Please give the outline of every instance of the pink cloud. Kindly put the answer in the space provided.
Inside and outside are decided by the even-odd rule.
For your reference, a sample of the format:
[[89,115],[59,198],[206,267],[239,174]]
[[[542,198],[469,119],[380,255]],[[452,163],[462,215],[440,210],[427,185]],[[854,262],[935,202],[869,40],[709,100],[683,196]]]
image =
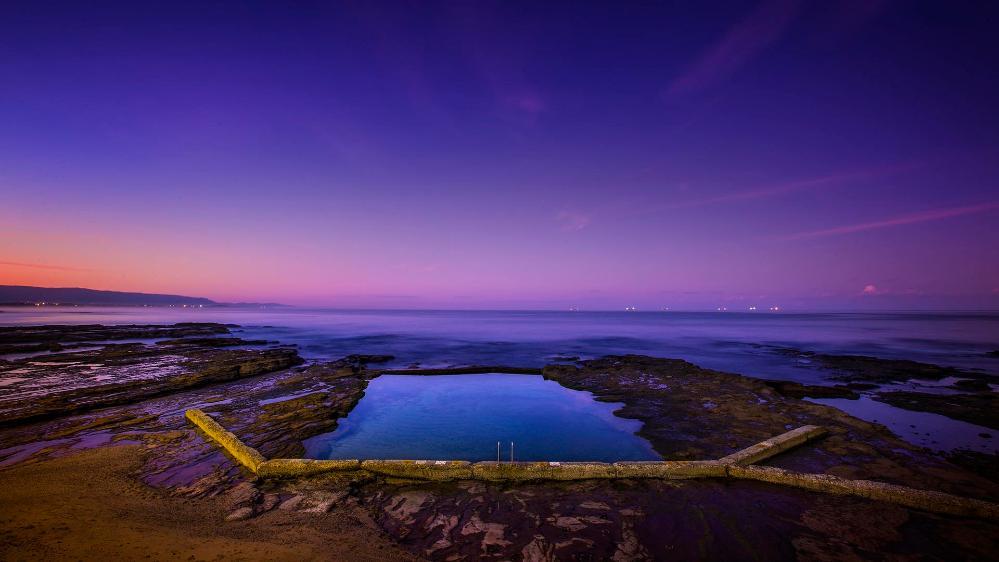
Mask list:
[[982,204],[927,211],[909,214],[882,220],[843,226],[827,229],[797,233],[783,238],[788,240],[840,235],[871,230],[912,224],[986,212],[999,208],[999,200]]
[[872,284],[868,284],[863,287],[862,294],[867,295],[873,295],[878,293],[878,290],[876,286]]
[[796,15],[798,8],[798,0],[763,0],[751,14],[729,29],[727,33],[715,44],[705,52],[681,75],[673,80],[667,88],[667,95],[683,94],[703,89],[720,81],[762,53],[766,48],[780,39]]
[[4,261],[0,261],[0,265],[7,266],[58,271],[91,271],[87,268],[84,268],[65,266],[31,263]]

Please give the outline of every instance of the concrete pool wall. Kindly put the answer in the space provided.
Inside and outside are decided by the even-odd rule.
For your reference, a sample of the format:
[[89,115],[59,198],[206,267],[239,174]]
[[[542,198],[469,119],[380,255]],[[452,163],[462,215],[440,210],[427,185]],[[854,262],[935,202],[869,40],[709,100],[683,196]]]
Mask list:
[[245,444],[201,410],[191,409],[185,412],[186,417],[242,465],[261,478],[293,478],[338,471],[365,471],[379,475],[434,481],[463,480],[507,481],[545,481],[632,478],[682,479],[705,478],[746,479],[828,493],[856,496],[936,513],[999,520],[999,504],[932,491],[922,490],[875,481],[846,479],[826,474],[803,473],[753,464],[825,435],[825,429],[815,426],[803,426],[754,445],[718,460],[694,461],[648,461],[607,463],[591,462],[472,462],[457,460],[358,460],[266,459],[259,452]]
[[259,452],[245,444],[201,410],[192,409],[185,411],[185,416],[250,471],[264,478],[296,477],[338,471],[362,470],[388,476],[440,481],[470,479],[497,481],[568,480],[627,478],[647,478],[678,479],[726,476],[725,465],[754,462],[769,457],[823,435],[825,430],[815,426],[803,426],[719,460],[699,461],[632,461],[608,463],[600,462],[505,462],[490,461],[472,462],[461,460],[367,460],[265,459]]

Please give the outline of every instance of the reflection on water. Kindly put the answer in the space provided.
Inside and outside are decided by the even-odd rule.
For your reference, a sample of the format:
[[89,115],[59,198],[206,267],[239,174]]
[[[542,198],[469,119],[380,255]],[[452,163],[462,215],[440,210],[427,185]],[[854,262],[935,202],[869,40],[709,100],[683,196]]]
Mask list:
[[308,458],[497,460],[497,441],[502,459],[509,460],[511,440],[516,460],[582,461],[654,460],[659,458],[646,441],[633,434],[641,428],[641,422],[614,416],[612,412],[622,405],[596,402],[589,393],[571,390],[535,375],[482,374],[439,376],[382,376],[371,381],[362,400],[340,423],[336,431],[309,439],[305,443]]
[[929,412],[920,412],[900,409],[864,396],[857,400],[835,399],[806,399],[813,402],[838,408],[856,417],[885,425],[897,435],[911,443],[935,450],[967,449],[987,453],[996,453],[996,444],[990,429]]

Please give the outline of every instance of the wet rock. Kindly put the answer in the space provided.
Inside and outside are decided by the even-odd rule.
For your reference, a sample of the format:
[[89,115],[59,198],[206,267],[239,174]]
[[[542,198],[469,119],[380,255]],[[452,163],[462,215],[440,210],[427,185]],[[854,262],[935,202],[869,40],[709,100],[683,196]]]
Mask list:
[[55,325],[0,327],[0,344],[45,343],[61,344],[65,342],[95,342],[128,339],[176,338],[225,334],[230,332],[229,328],[235,326],[213,323],[178,323],[171,325],[120,325],[108,326],[96,324],[92,325]]
[[429,556],[437,551],[451,547],[454,544],[450,537],[452,532],[458,525],[460,518],[456,515],[437,514],[429,523],[426,527],[429,532],[439,532],[441,537],[428,548],[426,552]]
[[[197,474],[183,480],[181,484],[174,486],[169,490],[172,495],[189,498],[203,498],[216,496],[231,488],[234,483],[242,482],[237,473],[220,466],[214,466],[205,474]],[[167,466],[178,461],[185,464],[180,470],[190,469],[191,459],[178,455],[171,455],[172,458],[167,461]],[[156,463],[148,463],[146,467],[147,474],[161,477],[164,471],[158,467]],[[153,481],[160,482],[158,477]]]
[[[811,424],[828,429],[828,437],[767,461],[777,467],[806,472],[827,472],[850,478],[885,480],[918,488],[933,489],[962,495],[999,497],[999,487],[898,438],[884,427],[849,416],[838,409],[781,395],[763,381],[702,368],[682,360],[652,358],[641,356],[610,356],[573,365],[548,365],[543,376],[570,388],[591,392],[599,400],[624,403],[616,415],[643,421],[639,435],[647,439],[666,460],[696,460],[717,459],[796,427]],[[706,401],[715,405],[708,416],[703,406]]]
[[82,432],[113,428],[118,429],[129,428],[153,421],[155,416],[137,414],[131,411],[124,411],[106,415],[78,418],[65,423],[54,426],[51,431],[47,432],[46,437],[50,439],[57,439],[72,436]]
[[239,521],[248,519],[252,518],[255,514],[253,508],[249,507],[242,507],[236,509],[226,516],[225,521]]
[[226,495],[227,502],[231,511],[226,518],[227,521],[242,520],[254,517],[271,510],[278,506],[280,502],[280,496],[275,493],[263,493],[253,483],[244,481],[231,488]]
[[525,546],[521,551],[521,557],[524,562],[550,562],[555,560],[554,553],[554,546],[548,543],[543,535],[535,535],[532,541]]
[[347,492],[343,491],[337,492],[314,494],[307,497],[300,508],[301,512],[320,514],[330,512],[337,504],[342,502],[347,496]]
[[246,340],[235,337],[221,338],[223,337],[214,337],[210,338],[187,338],[164,340],[156,342],[156,345],[169,346],[187,346],[210,347],[227,347],[238,346],[261,345],[266,345],[271,342],[264,340]]
[[858,399],[860,396],[849,387],[840,385],[835,386],[813,385],[806,385],[792,381],[770,380],[762,380],[762,382],[784,396],[801,399],[806,397],[819,398],[835,398]]
[[946,395],[907,391],[893,391],[874,394],[873,399],[901,408],[916,411],[931,412],[955,419],[994,429],[999,429],[999,394],[993,393],[960,394]]
[[863,382],[881,384],[906,381],[914,379],[925,380],[939,380],[949,376],[970,378],[999,379],[993,375],[909,360],[879,358],[870,356],[823,354],[784,348],[780,348],[776,352],[805,359],[836,372],[835,379],[847,382]]
[[557,527],[573,532],[585,529],[591,525],[608,524],[612,522],[601,517],[589,516],[559,516],[549,517],[548,522]]
[[5,386],[5,393],[0,399],[0,426],[52,418],[110,406],[129,404],[182,390],[249,377],[292,367],[303,362],[294,349],[283,348],[259,350],[230,350],[189,346],[178,348],[137,344],[105,345],[97,350],[72,352],[0,363],[0,377],[12,377],[14,382]]
[[855,382],[851,382],[844,385],[843,386],[852,390],[872,390],[880,388],[881,385],[873,383]]
[[310,380],[331,381],[343,378],[355,378],[364,371],[356,366],[356,365],[345,359],[326,363],[320,363],[311,365],[301,371],[298,376],[305,380]]
[[277,506],[280,502],[280,496],[276,494],[264,494],[260,502],[258,510],[260,512],[264,512],[269,511]]
[[47,343],[16,343],[0,344],[0,355],[27,353],[44,352],[55,352],[64,350],[67,347],[55,342],[49,342]]
[[542,369],[527,367],[521,367],[501,365],[473,365],[469,366],[450,367],[426,369],[395,369],[373,370],[367,372],[368,379],[385,374],[421,375],[426,376],[472,374],[489,373],[524,374],[530,374],[537,375],[542,374]]
[[296,495],[286,500],[285,500],[278,505],[278,509],[286,511],[293,511],[297,510],[299,506],[303,501],[306,497],[303,495]]
[[991,386],[987,381],[978,379],[962,379],[954,383],[952,387],[959,390],[977,392],[991,392]]
[[261,495],[258,489],[251,482],[243,482],[230,489],[227,495],[227,499],[233,507],[239,507],[255,505],[259,499]]
[[558,362],[575,362],[580,360],[580,357],[575,355],[569,355],[560,354],[554,355],[545,358],[551,361]]
[[[874,558],[882,552],[885,546],[897,543],[902,537],[900,530],[909,519],[909,512],[903,508],[884,504],[863,504],[847,515],[821,497],[815,506],[802,514],[801,519],[807,531],[792,541],[800,559],[813,560],[861,560]],[[830,541],[830,537],[838,538]]]
[[[855,553],[862,558],[878,558],[877,553],[907,552],[898,542],[907,535],[912,512],[899,507],[847,497],[829,496],[747,482],[638,480],[634,481],[527,484],[508,486],[477,483],[412,484],[395,489],[385,482],[368,483],[357,491],[379,525],[406,548],[433,560],[527,559],[532,560],[636,560],[659,559],[694,560],[796,560],[799,552]],[[919,532],[937,543],[933,551],[951,551],[951,559],[977,550],[981,534],[948,535],[949,521],[931,517],[920,520]],[[997,528],[989,525],[977,533]]]
[[999,481],[999,454],[995,453],[990,454],[981,452],[964,449],[958,449],[948,453],[947,457],[950,462],[974,472],[993,481]]
[[373,364],[389,362],[395,359],[395,357],[391,355],[352,354],[343,359],[349,363],[361,366],[368,364]]
[[[860,499],[824,495],[759,483],[719,479],[688,481],[633,480],[495,484],[481,482],[417,483],[358,474],[336,474],[292,480],[253,481],[212,444],[201,439],[178,415],[166,415],[128,427],[129,420],[201,403],[229,429],[269,456],[295,456],[303,438],[333,429],[338,412],[352,409],[371,375],[344,360],[253,379],[236,378],[209,388],[188,388],[144,402],[140,409],[116,407],[97,413],[0,430],[0,444],[8,443],[11,435],[39,434],[62,428],[75,431],[74,437],[109,431],[134,431],[164,436],[164,444],[147,457],[143,479],[189,499],[225,494],[225,513],[236,519],[253,517],[268,509],[325,514],[324,522],[361,512],[353,523],[376,527],[414,555],[435,560],[527,559],[532,560],[580,560],[639,559],[795,560],[799,556],[839,553],[846,557],[877,558],[879,553],[901,557],[925,550],[938,558],[989,558],[986,537],[995,536],[997,527],[992,523],[932,516]],[[770,460],[771,464],[785,468],[881,480],[983,498],[999,497],[996,484],[897,439],[883,427],[852,418],[837,410],[785,396],[764,382],[701,368],[682,361],[623,356],[546,369],[544,375],[572,388],[593,392],[598,399],[625,403],[619,415],[644,421],[642,433],[666,458],[716,458],[801,425],[813,422],[831,429],[827,438]],[[158,347],[148,361],[173,355],[228,353],[233,350],[205,349],[182,351]],[[134,357],[135,348],[107,351],[121,358]],[[884,525],[886,529],[868,530],[869,525]],[[863,524],[850,524],[854,513]],[[269,517],[253,524],[266,525]]]
[[626,562],[638,560],[647,560],[651,558],[647,549],[639,541],[630,523],[625,522],[622,526],[621,533],[621,541],[616,545],[616,549],[611,559],[615,562]]
[[363,396],[367,381],[357,377],[339,377],[329,380],[324,390],[259,406],[251,423],[241,431],[252,436],[247,438],[248,443],[269,458],[300,458],[305,452],[302,442],[310,437],[335,430],[339,419],[346,416]]
[[481,554],[485,555],[498,553],[503,551],[504,547],[508,546],[512,543],[504,538],[507,526],[500,523],[483,521],[477,513],[473,513],[471,517],[460,530],[460,535],[482,535],[480,544]]
[[149,448],[154,448],[166,445],[170,445],[189,437],[189,433],[181,430],[173,430],[175,431],[137,433],[116,435],[114,441],[128,440],[135,441],[143,441]]

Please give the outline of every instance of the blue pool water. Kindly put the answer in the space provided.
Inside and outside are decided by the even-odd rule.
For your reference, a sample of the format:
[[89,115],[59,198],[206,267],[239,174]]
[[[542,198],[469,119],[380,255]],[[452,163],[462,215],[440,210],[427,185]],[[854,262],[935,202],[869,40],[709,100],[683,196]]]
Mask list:
[[371,381],[363,398],[333,432],[317,436],[305,441],[306,457],[326,459],[425,459],[496,460],[499,441],[502,460],[509,460],[510,441],[514,441],[514,460],[582,461],[655,460],[659,458],[648,442],[635,435],[642,425],[639,421],[617,417],[612,413],[621,405],[595,401],[590,393],[571,390],[535,375],[478,374],[471,375],[425,376],[385,375]]

